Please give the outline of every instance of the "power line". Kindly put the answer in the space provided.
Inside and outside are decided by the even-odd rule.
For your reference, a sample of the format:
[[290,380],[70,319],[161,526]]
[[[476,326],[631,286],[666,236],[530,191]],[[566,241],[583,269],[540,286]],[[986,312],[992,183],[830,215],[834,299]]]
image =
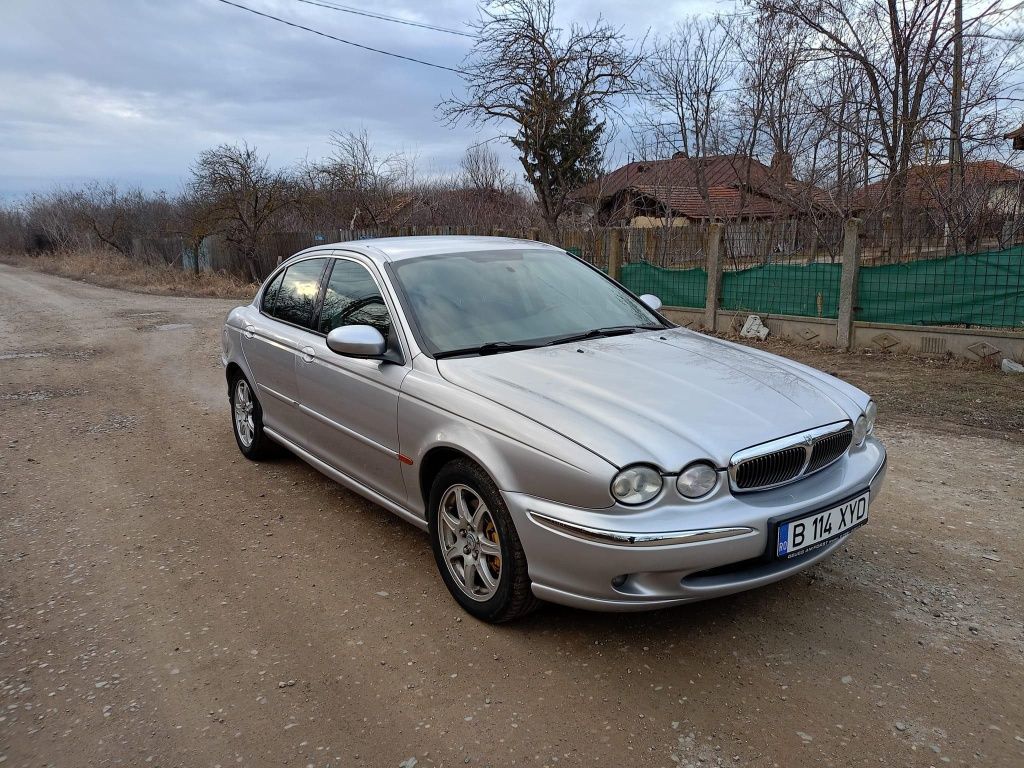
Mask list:
[[219,2],[286,25],[295,28],[303,30],[331,40],[365,50],[403,60],[462,75],[466,74],[459,69],[376,48],[348,40],[274,16],[228,0],[217,0]]
[[412,21],[379,13],[328,2],[318,2],[314,0],[295,0],[298,2],[331,10],[353,14],[379,20],[465,37],[476,40],[476,35],[457,30],[425,23]]

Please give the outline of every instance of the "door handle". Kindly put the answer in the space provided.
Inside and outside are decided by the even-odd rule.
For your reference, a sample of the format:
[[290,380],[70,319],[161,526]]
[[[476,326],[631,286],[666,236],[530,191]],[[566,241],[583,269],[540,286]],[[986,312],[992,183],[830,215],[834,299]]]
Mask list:
[[255,326],[251,325],[245,325],[244,334],[245,338],[250,339],[254,338]]
[[301,353],[303,362],[309,363],[313,361],[315,357],[315,350],[311,347],[307,346],[302,348]]

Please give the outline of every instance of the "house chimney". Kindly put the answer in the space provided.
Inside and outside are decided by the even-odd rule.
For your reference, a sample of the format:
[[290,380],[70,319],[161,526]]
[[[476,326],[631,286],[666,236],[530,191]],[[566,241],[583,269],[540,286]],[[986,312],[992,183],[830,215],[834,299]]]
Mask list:
[[788,182],[793,180],[793,156],[785,152],[776,152],[773,156],[771,162],[770,169],[774,178],[778,181],[783,183]]

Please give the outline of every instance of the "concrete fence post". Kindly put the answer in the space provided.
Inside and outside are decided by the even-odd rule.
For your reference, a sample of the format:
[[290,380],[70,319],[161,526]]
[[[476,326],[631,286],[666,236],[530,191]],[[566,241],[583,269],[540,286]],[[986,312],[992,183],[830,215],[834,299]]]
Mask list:
[[838,314],[836,347],[841,350],[849,350],[852,340],[860,251],[859,238],[861,219],[851,218],[845,222],[841,259],[841,275]]
[[608,235],[608,248],[607,252],[608,274],[612,279],[621,282],[622,254],[622,231],[617,228],[611,228],[606,231]]
[[703,325],[706,330],[713,331],[717,330],[717,315],[721,298],[722,270],[721,246],[724,227],[722,223],[717,222],[709,224],[707,239],[707,279],[705,311]]

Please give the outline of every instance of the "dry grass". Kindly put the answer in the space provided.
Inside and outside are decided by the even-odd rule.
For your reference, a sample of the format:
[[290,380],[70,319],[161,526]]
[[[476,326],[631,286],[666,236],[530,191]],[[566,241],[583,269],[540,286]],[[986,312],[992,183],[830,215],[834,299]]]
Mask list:
[[138,263],[110,251],[93,250],[89,251],[69,251],[50,254],[0,254],[0,262],[83,281],[102,286],[150,294],[216,298],[251,299],[258,286],[248,283],[228,274],[204,272],[199,274],[166,265],[153,265]]

